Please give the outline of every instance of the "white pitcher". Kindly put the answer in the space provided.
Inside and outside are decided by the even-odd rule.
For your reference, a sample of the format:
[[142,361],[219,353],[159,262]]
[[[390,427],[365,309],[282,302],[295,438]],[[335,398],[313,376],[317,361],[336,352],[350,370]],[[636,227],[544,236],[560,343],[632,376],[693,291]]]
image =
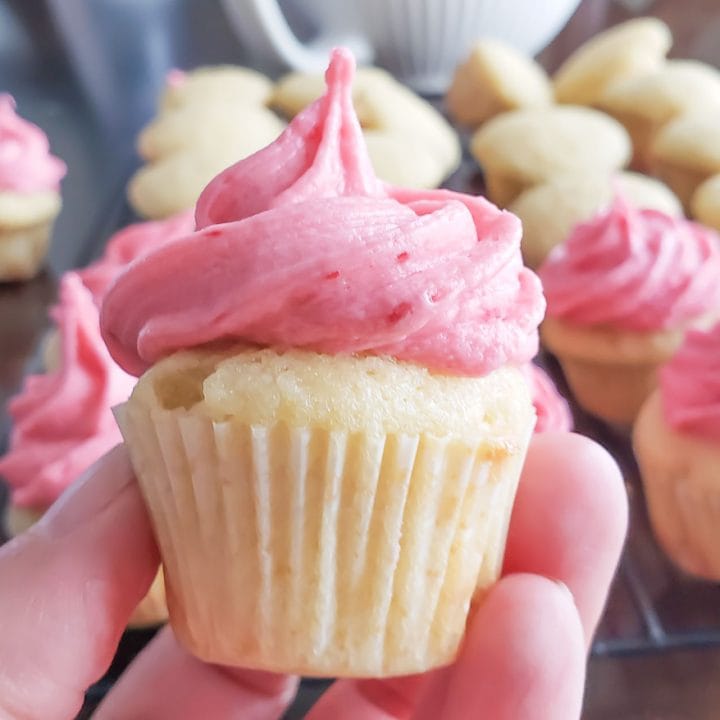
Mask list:
[[321,72],[327,63],[329,47],[339,44],[350,46],[361,63],[374,61],[420,92],[440,93],[446,90],[456,66],[465,56],[475,40],[481,37],[491,37],[505,41],[533,56],[560,31],[579,4],[579,0],[295,0],[320,30],[318,38],[311,44],[301,44],[288,24],[277,0],[222,0],[235,31],[257,62],[310,72]]

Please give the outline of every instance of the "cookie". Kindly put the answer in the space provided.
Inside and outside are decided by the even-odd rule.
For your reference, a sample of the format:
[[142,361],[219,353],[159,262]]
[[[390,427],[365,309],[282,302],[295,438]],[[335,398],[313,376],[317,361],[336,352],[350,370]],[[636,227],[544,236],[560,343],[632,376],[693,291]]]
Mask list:
[[528,109],[518,110],[496,116],[477,131],[471,140],[471,151],[482,167],[489,197],[503,208],[526,189],[560,174],[610,173],[623,167],[630,158],[631,148],[629,137],[621,125],[611,118],[593,109],[577,106],[554,106],[546,109]]
[[698,221],[703,224],[716,229],[720,231],[720,173],[711,177],[701,184],[696,190],[691,200],[690,204],[692,216]]
[[247,69],[223,66],[216,68],[203,68],[187,73],[170,74],[167,86],[160,101],[158,116],[141,131],[137,141],[138,153],[147,162],[132,177],[128,186],[128,198],[134,210],[144,218],[161,219],[192,207],[206,184],[223,169],[272,142],[284,128],[284,122],[261,103],[268,99],[272,84],[263,76]]
[[656,18],[644,17],[630,20],[610,28],[594,36],[571,54],[552,77],[556,98],[559,103],[594,105],[613,83],[645,75],[656,70],[661,66],[672,43],[672,36],[667,24]]
[[693,195],[698,186],[709,177],[720,172],[720,114],[703,114],[684,115],[668,123],[657,134],[650,148],[649,157],[649,165],[652,172],[666,182],[680,198],[686,207],[689,207]]
[[509,206],[509,210],[521,219],[523,226],[522,249],[525,264],[534,269],[538,268],[552,249],[566,239],[575,225],[591,218],[611,203],[615,191],[620,191],[628,201],[640,208],[654,208],[674,216],[682,216],[681,204],[670,189],[657,180],[637,173],[622,172],[612,176],[601,174],[569,175],[559,177],[526,190]]
[[648,168],[650,160],[650,149],[656,135],[662,127],[675,118],[688,113],[720,113],[720,72],[715,68],[702,62],[691,60],[670,60],[654,73],[617,83],[608,88],[596,105],[612,115],[625,126],[632,139],[634,150],[633,164],[640,169]]
[[[461,156],[459,140],[454,130],[434,107],[378,67],[359,68],[353,86],[353,101],[358,118],[365,132],[371,159],[376,172],[382,180],[395,184],[419,188],[437,187],[458,166]],[[298,112],[323,94],[324,85],[323,76],[301,73],[292,73],[279,80],[269,104],[288,118],[294,117]]]
[[484,39],[477,43],[466,60],[457,67],[452,83],[445,98],[445,103],[452,117],[459,123],[476,126],[503,112],[525,107],[544,107],[553,103],[553,92],[548,76],[542,67],[531,58],[512,47],[496,40]]

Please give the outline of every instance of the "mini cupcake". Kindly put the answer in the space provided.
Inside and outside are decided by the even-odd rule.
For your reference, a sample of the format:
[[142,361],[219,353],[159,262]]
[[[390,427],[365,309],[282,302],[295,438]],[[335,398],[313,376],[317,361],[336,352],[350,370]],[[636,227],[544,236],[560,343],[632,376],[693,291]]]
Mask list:
[[[75,273],[63,276],[60,289],[60,302],[51,313],[60,330],[61,361],[57,370],[27,378],[22,392],[9,403],[9,413],[13,420],[9,451],[0,460],[0,472],[11,489],[11,503],[8,510],[7,527],[11,536],[22,532],[35,522],[73,481],[106,452],[123,440],[110,410],[113,406],[126,400],[136,380],[121,370],[111,359],[100,337],[97,309],[90,294]],[[161,577],[138,609],[139,615],[133,619],[141,623],[162,621],[166,616]]]
[[119,274],[133,261],[162,245],[192,232],[195,227],[193,210],[186,210],[163,220],[134,223],[118,231],[110,238],[101,257],[86,268],[77,271],[83,283],[91,292],[98,306],[108,288]]
[[660,374],[660,385],[643,406],[634,429],[633,442],[642,477],[650,517],[656,536],[667,553],[679,567],[691,574],[716,582],[720,581],[720,408],[720,324],[716,324],[710,331],[689,331],[681,348],[663,368]]
[[37,274],[47,254],[52,225],[61,208],[59,185],[66,172],[66,164],[49,153],[48,139],[41,129],[19,117],[15,111],[15,102],[10,95],[0,93],[0,281],[13,281],[30,279]]
[[554,249],[539,271],[548,302],[547,316],[542,328],[542,338],[547,348],[557,356],[576,399],[586,410],[609,422],[624,425],[632,423],[643,402],[657,384],[656,369],[676,351],[687,328],[710,323],[720,312],[720,237],[708,228],[649,209],[635,209],[618,196],[611,208],[588,222],[577,225],[565,243]]
[[527,365],[527,370],[532,396],[532,400],[537,416],[537,422],[535,428],[535,433],[552,432],[570,432],[573,428],[573,419],[568,402],[557,390],[554,383],[545,371],[533,362]]
[[197,231],[146,256],[118,278],[104,300],[100,325],[112,355],[127,371],[144,375],[118,417],[161,547],[171,622],[178,638],[201,659],[222,664],[311,675],[384,676],[419,672],[451,662],[457,654],[470,604],[498,578],[514,492],[535,417],[521,367],[534,355],[544,303],[537,278],[521,265],[519,221],[481,199],[443,191],[402,190],[386,186],[374,176],[350,97],[354,63],[347,51],[337,50],[327,71],[328,93],[298,115],[277,142],[219,175],[205,190],[196,209]]

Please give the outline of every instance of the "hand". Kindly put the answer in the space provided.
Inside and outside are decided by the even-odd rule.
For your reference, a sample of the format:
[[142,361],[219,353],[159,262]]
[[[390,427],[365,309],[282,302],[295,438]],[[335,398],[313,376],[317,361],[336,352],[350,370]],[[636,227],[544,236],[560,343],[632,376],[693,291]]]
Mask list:
[[[453,666],[420,676],[383,680],[344,680],[334,683],[309,714],[310,720],[388,720],[395,718],[459,720],[577,720],[581,711],[586,651],[603,607],[625,535],[628,507],[619,471],[604,449],[577,435],[548,434],[534,438],[522,478],[509,534],[505,573],[473,615],[459,659]],[[0,718],[51,720],[72,718],[81,707],[84,690],[105,673],[131,612],[147,590],[160,563],[145,510],[124,449],[120,446],[99,461],[31,530],[0,549]],[[187,654],[167,627],[150,643],[115,686],[94,717],[101,720],[267,719],[280,717],[296,693],[297,678],[207,665]]]

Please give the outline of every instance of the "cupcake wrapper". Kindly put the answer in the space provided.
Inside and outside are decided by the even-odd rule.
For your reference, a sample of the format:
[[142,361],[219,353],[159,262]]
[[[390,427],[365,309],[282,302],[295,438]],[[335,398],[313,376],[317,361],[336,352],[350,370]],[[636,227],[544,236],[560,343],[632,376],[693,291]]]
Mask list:
[[262,428],[231,420],[215,423],[193,411],[151,409],[131,401],[116,412],[153,520],[163,558],[171,624],[179,638],[195,655],[208,662],[311,675],[382,676],[419,672],[453,661],[462,637],[472,598],[498,578],[510,512],[531,427],[521,427],[513,452],[420,435],[376,435],[274,425]]
[[38,273],[47,255],[53,221],[48,221],[33,226],[15,229],[6,228],[0,229],[0,281],[14,281],[30,279]]

